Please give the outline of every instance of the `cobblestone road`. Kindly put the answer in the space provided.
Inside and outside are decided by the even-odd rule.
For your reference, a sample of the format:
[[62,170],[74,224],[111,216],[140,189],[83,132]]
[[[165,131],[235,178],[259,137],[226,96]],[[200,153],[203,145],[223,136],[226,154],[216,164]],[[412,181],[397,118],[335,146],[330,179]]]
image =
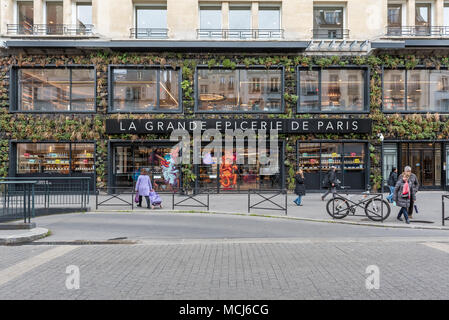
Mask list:
[[[426,245],[422,240],[402,238],[385,242],[374,239],[363,241],[340,241],[274,240],[266,239],[255,241],[242,239],[209,241],[199,241],[192,243],[158,243],[146,242],[134,245],[86,245],[77,247],[60,256],[44,261],[38,255],[62,246],[30,245],[14,247],[0,247],[0,284],[5,268],[9,268],[16,273],[0,286],[0,299],[449,299],[449,253]],[[365,286],[366,268],[370,265],[377,265],[380,269],[380,290],[367,290]],[[66,290],[66,268],[69,264],[80,267],[80,290]],[[13,267],[25,259],[29,259],[18,271]],[[34,261],[38,259],[40,264],[32,268]],[[449,248],[449,244],[443,242],[442,247]]]

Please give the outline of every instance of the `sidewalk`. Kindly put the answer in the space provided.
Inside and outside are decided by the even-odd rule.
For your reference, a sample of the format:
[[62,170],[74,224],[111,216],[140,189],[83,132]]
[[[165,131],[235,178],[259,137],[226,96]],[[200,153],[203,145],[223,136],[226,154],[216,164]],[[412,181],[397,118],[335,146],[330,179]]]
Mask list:
[[0,230],[0,245],[11,245],[29,242],[46,237],[50,231],[45,228],[41,228],[37,227],[32,229],[27,230],[21,229],[23,230]]
[[[439,191],[423,191],[418,193],[416,202],[419,212],[418,214],[414,213],[410,226],[396,219],[399,208],[391,204],[391,212],[389,217],[383,222],[375,222],[366,217],[362,208],[357,208],[356,214],[364,216],[355,216],[349,215],[343,219],[334,219],[326,212],[326,205],[331,196],[329,195],[325,201],[321,201],[321,194],[317,193],[311,193],[303,197],[303,206],[298,207],[292,202],[297,196],[289,193],[287,203],[287,217],[318,221],[337,223],[365,224],[379,226],[407,227],[412,228],[428,228],[449,229],[449,221],[446,222],[446,226],[442,228],[442,208],[441,195],[447,193]],[[213,213],[253,214],[277,217],[285,217],[285,212],[280,210],[274,210],[252,209],[248,212],[248,194],[229,194],[223,193],[221,194],[210,194],[210,203],[209,212]],[[101,206],[95,211],[95,198],[92,196],[90,205],[93,212],[118,211],[131,211],[131,206],[114,202],[118,205],[110,206]],[[174,211],[186,211],[207,212],[207,207],[196,207],[187,205],[201,205],[191,198],[182,203],[184,206],[176,206]],[[161,194],[163,205],[162,211],[172,211],[172,194]],[[270,199],[283,207],[285,204],[285,197],[280,195]],[[263,200],[264,199],[257,195],[251,195],[251,205]],[[274,209],[279,209],[273,204],[266,202],[259,206]],[[202,195],[195,198],[206,203],[206,195]],[[175,202],[178,202],[187,197],[176,195]],[[145,211],[149,209],[134,207],[134,211]],[[449,216],[449,201],[447,201],[446,211],[446,215]],[[269,198],[271,194],[264,194],[264,196]],[[145,199],[142,206],[146,206]],[[160,211],[162,209],[156,209],[154,212]],[[356,195],[352,201],[356,201]],[[387,195],[388,194],[384,194],[384,199]],[[110,204],[114,204],[113,200]]]

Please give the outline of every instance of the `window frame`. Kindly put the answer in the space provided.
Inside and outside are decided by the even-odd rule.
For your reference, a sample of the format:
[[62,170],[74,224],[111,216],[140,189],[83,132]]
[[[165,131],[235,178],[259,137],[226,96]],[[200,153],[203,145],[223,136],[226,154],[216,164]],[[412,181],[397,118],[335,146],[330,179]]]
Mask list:
[[[238,65],[233,69],[225,68],[221,65],[215,66],[211,68],[208,65],[202,64],[196,66],[195,70],[194,79],[194,95],[195,99],[194,108],[194,113],[197,114],[256,114],[283,114],[285,111],[285,101],[284,97],[285,91],[285,67],[282,65],[273,65],[268,68],[263,65],[252,65],[248,67],[244,65]],[[281,78],[280,76],[281,85],[280,89],[281,93],[281,106],[280,110],[275,112],[259,111],[254,112],[252,111],[223,111],[217,110],[209,111],[199,110],[199,97],[200,89],[199,91],[198,72],[199,69],[212,70],[212,69],[233,70],[248,70],[252,69],[269,70],[281,70]],[[236,83],[234,78],[234,85]]]
[[[57,64],[51,64],[47,65],[23,66],[15,65],[11,66],[9,73],[10,73],[10,82],[9,89],[10,95],[9,104],[9,113],[24,113],[47,114],[51,113],[64,114],[92,114],[97,113],[97,69],[94,64],[84,65],[75,64],[60,66],[55,65]],[[19,91],[18,93],[19,85],[19,76],[18,74],[20,69],[92,69],[94,72],[94,107],[92,111],[75,111],[71,110],[63,111],[54,110],[48,111],[20,110],[19,107]],[[70,71],[70,105],[72,105],[72,77]],[[12,108],[15,104],[16,109]]]
[[[108,104],[107,113],[114,114],[153,114],[166,113],[175,114],[184,112],[183,104],[182,75],[182,67],[173,68],[172,66],[168,65],[146,65],[116,64],[112,64],[108,66]],[[123,110],[119,111],[113,109],[114,93],[113,69],[132,69],[136,70],[138,69],[157,70],[157,71],[170,69],[168,70],[178,71],[178,90],[179,108],[176,110],[159,110],[160,102],[160,96],[159,91],[156,87],[157,97],[157,104],[158,110],[134,111],[127,111]],[[157,72],[157,87],[159,87],[160,72]]]
[[[97,142],[94,140],[83,140],[77,141],[63,140],[59,141],[55,140],[46,140],[34,142],[31,140],[23,139],[18,140],[9,140],[9,158],[11,161],[9,168],[9,176],[24,177],[38,177],[55,176],[72,177],[89,176],[93,176],[96,182],[97,156]],[[17,151],[18,153],[18,144],[69,144],[69,174],[55,173],[37,173],[29,174],[19,173],[17,166],[19,161]],[[93,144],[94,148],[93,158],[94,166],[93,172],[83,173],[76,173],[72,168],[72,145],[76,144]]]
[[[427,67],[424,65],[419,65],[412,69],[407,69],[406,67],[390,68],[385,68],[385,66],[382,66],[381,82],[382,98],[382,102],[381,109],[382,113],[389,114],[423,114],[430,113],[449,114],[449,108],[448,111],[443,111],[425,110],[421,111],[417,110],[408,110],[407,96],[408,94],[408,70],[430,70],[428,71],[436,70],[444,70],[449,72],[449,68],[442,66],[438,69],[434,67]],[[405,71],[404,82],[404,103],[405,109],[404,111],[396,110],[389,111],[384,109],[385,89],[384,83],[385,75],[385,70],[396,70]],[[429,98],[431,92],[429,90]]]
[[[296,79],[297,83],[296,88],[296,92],[298,97],[295,114],[299,114],[365,114],[370,114],[370,69],[369,65],[360,65],[332,66],[327,67],[323,68],[319,66],[315,65],[311,67],[296,66]],[[322,95],[322,80],[321,71],[326,69],[335,70],[365,70],[364,76],[363,97],[363,111],[356,111],[352,110],[348,111],[343,110],[329,111],[322,111],[321,97]],[[300,100],[301,96],[300,77],[300,71],[318,71],[319,104],[320,111],[301,111],[301,105]]]

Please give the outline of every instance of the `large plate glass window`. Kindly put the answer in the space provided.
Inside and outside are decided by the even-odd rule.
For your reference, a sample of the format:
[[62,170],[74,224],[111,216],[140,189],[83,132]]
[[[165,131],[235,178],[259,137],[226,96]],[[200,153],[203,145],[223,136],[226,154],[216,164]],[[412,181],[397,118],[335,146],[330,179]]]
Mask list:
[[305,70],[299,69],[299,89],[298,112],[364,112],[368,110],[368,97],[367,93],[368,89],[367,73],[367,69],[329,69]]
[[353,189],[364,190],[366,186],[367,175],[366,171],[367,165],[366,143],[332,143],[328,142],[318,143],[301,143],[298,143],[298,167],[304,169],[306,188],[312,190],[317,190],[323,188],[322,182],[325,176],[332,166],[337,167],[337,177],[340,181],[340,185],[348,186]]
[[179,112],[181,108],[179,83],[180,79],[180,71],[171,69],[147,68],[119,68],[115,67],[111,69],[112,71],[112,106],[111,111],[116,112]]
[[78,174],[86,173],[93,174],[95,165],[94,161],[95,147],[93,143],[17,143],[17,174],[22,175],[57,174],[63,175]]
[[23,68],[12,70],[17,78],[16,89],[16,102],[12,103],[12,108],[17,107],[16,111],[31,112],[95,112],[95,93],[96,89],[94,68]]
[[386,112],[449,112],[449,70],[437,70],[415,69],[413,70],[384,70],[383,110]]
[[234,70],[218,69],[206,69],[200,68],[198,71],[198,100],[197,111],[202,112],[282,112],[282,81],[283,73],[282,69],[238,69]]

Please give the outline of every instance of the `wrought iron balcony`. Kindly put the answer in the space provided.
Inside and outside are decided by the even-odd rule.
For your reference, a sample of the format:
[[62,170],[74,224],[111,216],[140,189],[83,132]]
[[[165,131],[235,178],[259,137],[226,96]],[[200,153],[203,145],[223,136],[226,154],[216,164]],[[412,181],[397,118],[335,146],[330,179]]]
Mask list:
[[432,36],[449,37],[449,26],[407,26],[395,27],[387,26],[386,31],[386,35],[389,36],[409,37]]
[[30,35],[34,36],[51,35],[76,36],[88,36],[93,35],[93,25],[82,25],[84,26],[76,25],[54,24],[36,24],[32,25],[12,24],[7,24],[7,35]]
[[284,29],[197,29],[197,38],[202,39],[280,39],[284,37]]
[[166,28],[131,28],[130,31],[130,36],[131,38],[140,39],[167,39],[168,37],[168,29]]
[[349,31],[348,29],[334,28],[319,28],[317,29],[313,29],[313,38],[316,39],[347,39],[349,36]]

